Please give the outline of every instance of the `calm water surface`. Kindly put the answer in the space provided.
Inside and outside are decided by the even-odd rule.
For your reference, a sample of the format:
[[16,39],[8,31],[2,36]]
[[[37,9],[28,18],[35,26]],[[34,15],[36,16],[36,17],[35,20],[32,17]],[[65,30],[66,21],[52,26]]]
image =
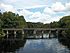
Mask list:
[[26,42],[25,46],[23,47],[22,47],[15,52],[17,53],[70,53],[70,52],[67,47],[64,46],[58,42],[58,39],[54,38],[52,39],[28,39]]

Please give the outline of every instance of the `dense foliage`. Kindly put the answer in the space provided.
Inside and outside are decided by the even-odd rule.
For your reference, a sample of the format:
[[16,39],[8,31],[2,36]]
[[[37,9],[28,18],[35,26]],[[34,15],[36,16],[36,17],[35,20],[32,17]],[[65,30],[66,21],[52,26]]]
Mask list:
[[37,22],[38,23],[28,22],[27,23],[28,28],[43,28],[43,23]]
[[[70,16],[63,16],[65,17],[61,18],[59,22],[60,26],[58,27],[66,28],[70,28]],[[70,30],[66,30],[67,35],[66,35],[69,39],[70,37]]]
[[59,22],[60,26],[61,27],[66,28],[70,28],[70,16],[63,16],[65,17],[61,18]]
[[26,27],[26,23],[24,17],[22,16],[18,16],[20,15],[10,12],[4,12],[2,15],[0,12],[0,28],[22,28]]

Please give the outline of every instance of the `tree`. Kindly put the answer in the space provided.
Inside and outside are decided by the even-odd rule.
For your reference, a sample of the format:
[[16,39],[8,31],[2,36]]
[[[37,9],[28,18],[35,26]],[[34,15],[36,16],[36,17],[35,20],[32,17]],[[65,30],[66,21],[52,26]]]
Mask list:
[[43,23],[37,22],[38,23],[28,22],[27,23],[28,28],[43,28]]
[[59,28],[59,23],[54,21],[55,22],[51,22],[50,25],[51,28]]
[[70,16],[65,16],[61,18],[59,22],[60,26],[61,27],[66,28],[64,27],[69,28],[70,28]]
[[[58,23],[61,25],[58,27],[65,28],[70,28],[70,16],[65,16],[61,18]],[[67,35],[66,35],[69,39],[70,37],[70,30],[66,30]]]
[[5,12],[2,14],[2,18],[1,19],[3,23],[2,28],[24,28],[26,26],[26,22],[23,16],[18,16],[20,15],[10,12]]

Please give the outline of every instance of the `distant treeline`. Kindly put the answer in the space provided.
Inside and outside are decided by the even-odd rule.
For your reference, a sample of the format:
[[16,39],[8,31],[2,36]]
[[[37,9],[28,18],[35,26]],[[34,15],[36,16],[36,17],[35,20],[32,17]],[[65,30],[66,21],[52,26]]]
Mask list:
[[62,17],[58,22],[55,21],[48,24],[44,24],[39,22],[35,23],[31,22],[27,22],[27,27],[30,28],[70,28],[70,16],[66,16]]

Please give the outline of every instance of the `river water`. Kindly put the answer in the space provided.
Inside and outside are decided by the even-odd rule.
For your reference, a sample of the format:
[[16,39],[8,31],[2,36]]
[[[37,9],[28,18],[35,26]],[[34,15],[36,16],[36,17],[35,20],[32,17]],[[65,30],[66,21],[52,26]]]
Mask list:
[[70,53],[69,49],[65,46],[64,46],[58,42],[58,39],[54,38],[52,39],[31,39],[27,40],[25,46],[20,48],[17,52],[16,50],[16,53]]
[[[4,42],[5,46],[3,44],[1,45],[3,47],[3,50],[0,50],[0,51],[2,51],[2,53],[70,53],[70,50],[65,46],[60,43],[60,44],[57,38],[51,38],[51,39],[26,39],[26,41],[24,45],[24,41],[19,41],[19,43],[18,42],[15,42],[15,44],[12,44],[12,45],[10,44],[10,45],[9,44],[6,44]],[[8,47],[7,45],[9,45]],[[3,46],[2,45],[3,45]],[[12,46],[13,45],[13,46]],[[4,50],[4,51],[3,51]]]

